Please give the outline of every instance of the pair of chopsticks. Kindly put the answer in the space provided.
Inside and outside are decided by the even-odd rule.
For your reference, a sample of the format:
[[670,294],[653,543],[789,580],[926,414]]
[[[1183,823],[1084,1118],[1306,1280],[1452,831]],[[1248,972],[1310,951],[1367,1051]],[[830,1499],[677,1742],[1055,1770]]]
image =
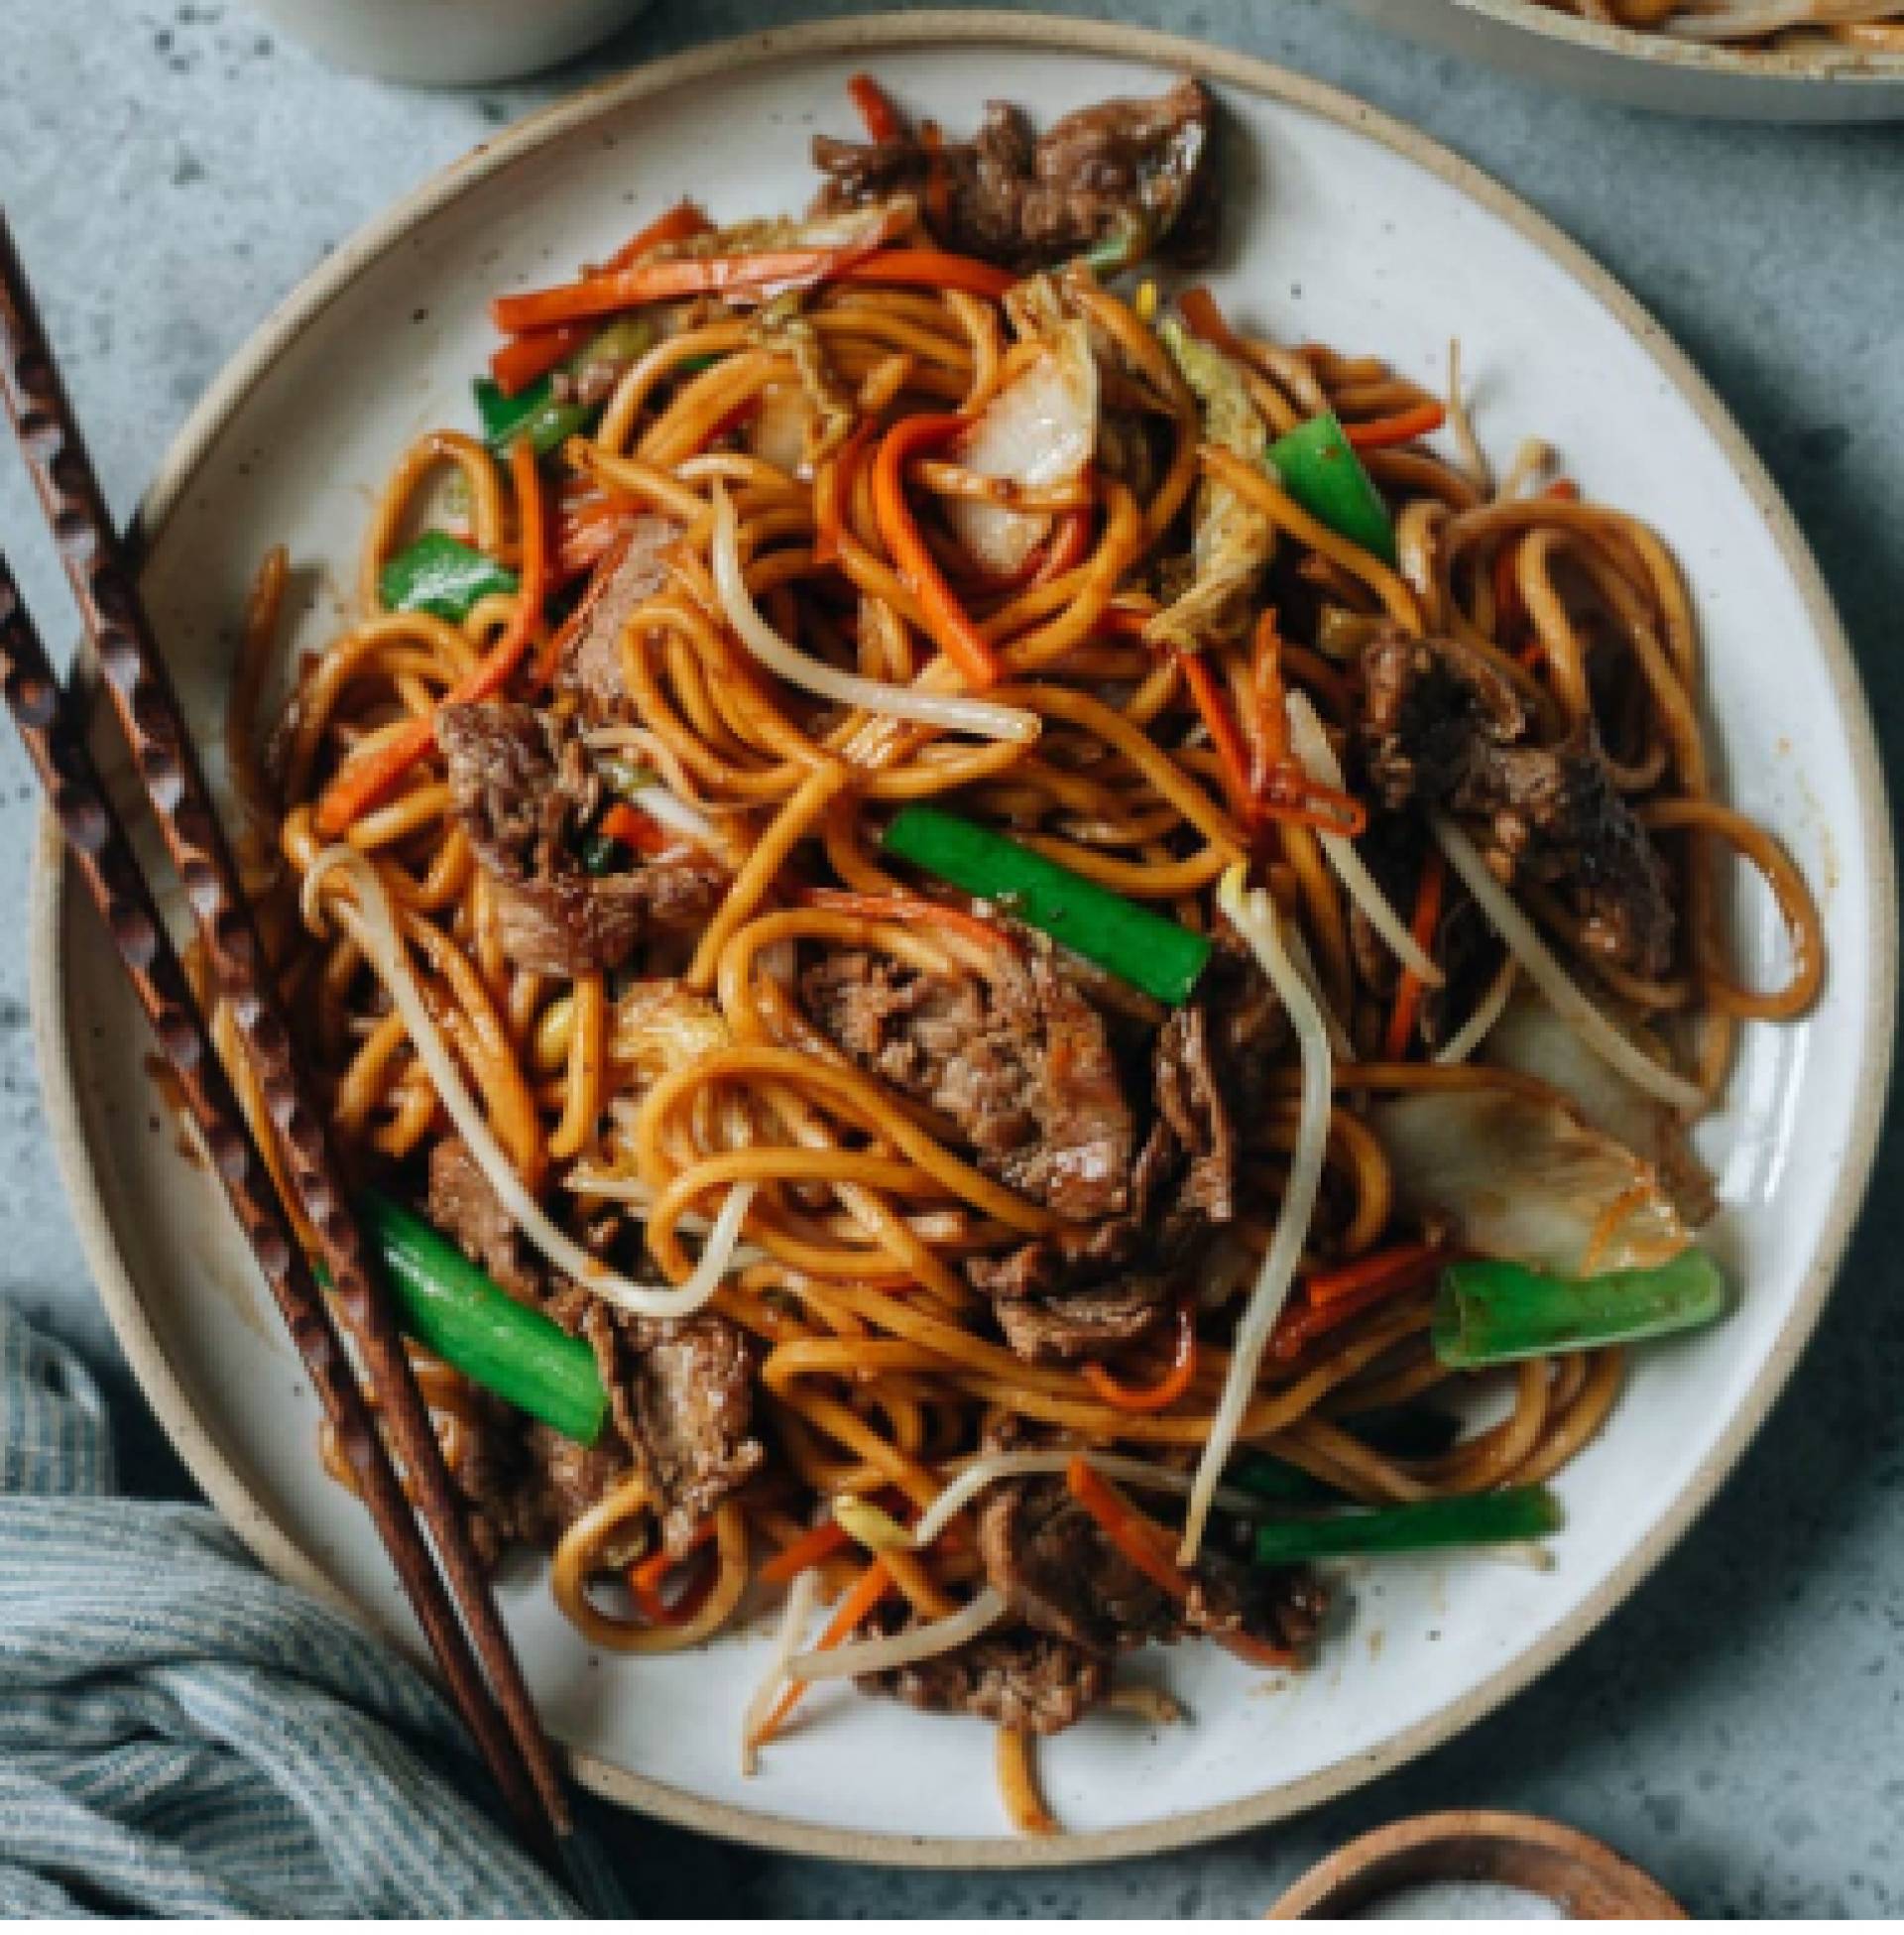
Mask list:
[[[527,1848],[573,1886],[580,1880],[568,1801],[390,1308],[372,1272],[326,1121],[313,1103],[264,947],[132,570],[111,520],[4,217],[0,214],[0,387],[146,795],[183,889],[201,944],[265,1099],[298,1210],[314,1237],[368,1379],[362,1382],[215,1051],[208,1028],[125,832],[85,748],[80,709],[58,677],[0,553],[0,689],[80,876],[99,910],[267,1281],[460,1714]],[[417,1503],[415,1512],[378,1421],[380,1414]]]

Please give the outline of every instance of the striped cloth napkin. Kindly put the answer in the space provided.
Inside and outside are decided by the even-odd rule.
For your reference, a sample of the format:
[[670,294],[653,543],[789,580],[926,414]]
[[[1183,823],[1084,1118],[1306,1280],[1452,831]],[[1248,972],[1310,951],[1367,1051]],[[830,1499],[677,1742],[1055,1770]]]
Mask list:
[[419,1674],[330,1609],[263,1574],[205,1509],[115,1500],[109,1426],[95,1387],[77,1362],[0,1302],[0,1915],[551,1917],[574,1913],[564,1896],[470,1798],[481,1780],[445,1705]]

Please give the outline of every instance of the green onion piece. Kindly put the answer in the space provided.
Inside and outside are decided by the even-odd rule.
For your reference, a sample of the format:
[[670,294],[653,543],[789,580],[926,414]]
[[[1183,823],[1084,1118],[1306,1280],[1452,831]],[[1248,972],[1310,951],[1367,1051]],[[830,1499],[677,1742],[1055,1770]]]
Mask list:
[[1388,510],[1334,414],[1326,412],[1291,430],[1270,447],[1270,463],[1290,497],[1324,525],[1392,566],[1397,560],[1395,533]]
[[1534,1356],[1644,1340],[1703,1325],[1723,1315],[1726,1301],[1724,1278],[1707,1252],[1690,1247],[1663,1266],[1571,1279],[1506,1262],[1476,1260],[1453,1264],[1443,1271],[1432,1330],[1433,1348],[1441,1362],[1457,1369],[1488,1366]]
[[1342,1496],[1337,1490],[1296,1467],[1260,1451],[1250,1450],[1240,1455],[1225,1471],[1224,1482],[1258,1499],[1275,1504],[1305,1505],[1337,1500]]
[[907,805],[894,816],[884,837],[885,850],[978,897],[1000,903],[1016,916],[1109,972],[1161,1001],[1178,1006],[1188,998],[1212,952],[1212,942],[987,828],[929,806]]
[[491,378],[479,379],[472,385],[485,440],[495,453],[502,456],[518,439],[527,436],[537,457],[546,456],[587,427],[596,412],[579,404],[554,398],[552,379],[546,375],[514,396],[507,396]]
[[513,1299],[425,1220],[376,1193],[367,1192],[357,1203],[361,1219],[381,1261],[402,1329],[482,1388],[580,1444],[594,1443],[608,1415],[609,1401],[591,1347],[566,1333],[542,1313]]
[[387,561],[380,576],[380,592],[389,610],[426,612],[452,623],[460,623],[484,596],[516,591],[519,578],[487,555],[440,531],[428,531]]
[[1260,1524],[1255,1532],[1254,1559],[1259,1565],[1272,1566],[1366,1554],[1382,1555],[1470,1545],[1518,1542],[1554,1533],[1562,1521],[1558,1502],[1544,1487],[1532,1486],[1468,1497],[1433,1499],[1386,1509]]
[[601,877],[625,871],[631,866],[633,859],[632,851],[621,842],[599,831],[585,836],[579,844],[578,855],[583,872],[593,877]]
[[719,355],[711,353],[692,355],[674,365],[674,374],[679,375],[699,374],[712,367],[721,359]]

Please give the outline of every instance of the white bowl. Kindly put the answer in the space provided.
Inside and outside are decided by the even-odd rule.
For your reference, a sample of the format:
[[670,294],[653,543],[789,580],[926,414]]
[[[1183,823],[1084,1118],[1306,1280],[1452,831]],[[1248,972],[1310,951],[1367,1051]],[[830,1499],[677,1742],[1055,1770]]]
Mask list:
[[398,81],[428,85],[476,85],[522,76],[558,64],[605,39],[645,10],[651,0],[248,0],[248,4],[336,63]]
[[1904,56],[1867,54],[1848,49],[1834,52],[1769,53],[1703,45],[1659,34],[1602,25],[1519,0],[1341,0],[1351,11],[1406,36],[1546,83],[1631,106],[1710,118],[1796,123],[1840,123],[1904,120]]
[[[242,353],[188,422],[143,505],[146,595],[198,743],[215,749],[232,660],[229,629],[262,551],[284,541],[298,575],[283,663],[327,635],[376,480],[424,427],[468,421],[468,379],[492,346],[487,298],[601,254],[687,188],[725,218],[797,206],[807,195],[812,128],[850,126],[846,79],[870,65],[909,109],[965,129],[994,93],[1028,102],[1040,116],[1199,70],[1221,90],[1237,131],[1233,241],[1215,285],[1226,309],[1292,339],[1314,335],[1382,354],[1431,385],[1459,331],[1489,446],[1502,457],[1530,432],[1552,438],[1588,490],[1655,524],[1688,566],[1709,658],[1710,733],[1734,804],[1778,833],[1818,887],[1832,965],[1819,1007],[1797,1027],[1747,1028],[1727,1102],[1703,1136],[1725,1203],[1712,1237],[1742,1294],[1726,1323],[1644,1353],[1606,1430],[1558,1481],[1569,1518],[1550,1573],[1457,1558],[1373,1566],[1354,1582],[1355,1618],[1295,1684],[1264,1681],[1217,1648],[1178,1648],[1144,1662],[1185,1699],[1190,1726],[1086,1725],[1049,1744],[1040,1771],[1069,1839],[1001,1840],[989,1730],[831,1689],[748,1780],[739,1770],[738,1719],[765,1666],[762,1634],[659,1659],[599,1656],[554,1609],[540,1566],[509,1566],[500,1594],[543,1716],[587,1782],[620,1801],[736,1838],[866,1861],[972,1866],[1091,1860],[1151,1850],[1272,1819],[1360,1783],[1471,1723],[1561,1656],[1627,1594],[1709,1499],[1766,1412],[1822,1306],[1872,1157],[1891,1042],[1896,924],[1888,813],[1857,675],[1815,567],[1773,486],[1710,391],[1633,301],[1553,228],[1464,162],[1358,101],[1246,57],[1092,22],[965,12],[849,20],[697,51],[631,73],[503,133],[338,249]],[[233,1222],[150,1081],[150,1041],[52,832],[43,841],[31,928],[37,1036],[49,1127],[101,1295],[149,1398],[203,1488],[262,1559],[415,1643],[415,1632],[365,1513],[319,1468],[314,1404]],[[1770,980],[1783,942],[1777,913],[1755,894],[1741,909],[1741,964]],[[108,782],[125,783],[125,757],[96,735]]]

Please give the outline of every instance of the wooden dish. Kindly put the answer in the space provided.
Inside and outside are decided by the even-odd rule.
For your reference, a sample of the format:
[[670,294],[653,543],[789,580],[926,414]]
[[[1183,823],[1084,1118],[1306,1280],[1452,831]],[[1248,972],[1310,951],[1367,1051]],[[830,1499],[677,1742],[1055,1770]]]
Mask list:
[[1494,1811],[1451,1811],[1421,1816],[1367,1833],[1313,1868],[1269,1909],[1268,1919],[1353,1919],[1381,1899],[1410,1887],[1437,1881],[1491,1883],[1546,1897],[1569,1919],[1687,1919],[1686,1911],[1652,1879],[1604,1844],[1573,1829],[1532,1816]]

